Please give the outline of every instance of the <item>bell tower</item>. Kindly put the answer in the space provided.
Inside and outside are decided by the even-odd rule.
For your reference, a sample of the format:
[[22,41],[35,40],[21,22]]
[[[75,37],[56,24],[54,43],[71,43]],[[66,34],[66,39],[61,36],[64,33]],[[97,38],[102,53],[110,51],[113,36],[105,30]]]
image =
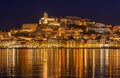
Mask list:
[[43,18],[47,19],[48,18],[48,14],[46,12],[43,14]]
[[44,16],[39,20],[39,24],[47,24],[48,22],[48,14],[46,12],[42,15]]

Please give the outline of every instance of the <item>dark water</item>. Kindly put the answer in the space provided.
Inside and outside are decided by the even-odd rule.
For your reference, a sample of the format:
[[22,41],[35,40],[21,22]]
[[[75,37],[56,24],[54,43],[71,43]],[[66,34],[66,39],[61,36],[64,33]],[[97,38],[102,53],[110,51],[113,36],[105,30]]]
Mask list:
[[120,49],[67,49],[61,48],[63,49],[53,48],[49,48],[47,49],[0,49],[0,78],[120,78]]

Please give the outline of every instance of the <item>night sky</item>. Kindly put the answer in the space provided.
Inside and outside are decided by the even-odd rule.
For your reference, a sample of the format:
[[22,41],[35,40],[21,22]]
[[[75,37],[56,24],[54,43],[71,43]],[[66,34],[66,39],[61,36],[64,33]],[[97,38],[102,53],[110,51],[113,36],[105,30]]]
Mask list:
[[39,19],[43,14],[45,12],[46,12],[50,15],[48,16],[79,16],[83,18],[89,18],[93,21],[99,22],[107,24],[118,25],[120,24],[120,0],[1,0],[0,3],[0,29],[3,30],[9,30],[11,28],[19,28],[21,27],[23,23],[38,23]]

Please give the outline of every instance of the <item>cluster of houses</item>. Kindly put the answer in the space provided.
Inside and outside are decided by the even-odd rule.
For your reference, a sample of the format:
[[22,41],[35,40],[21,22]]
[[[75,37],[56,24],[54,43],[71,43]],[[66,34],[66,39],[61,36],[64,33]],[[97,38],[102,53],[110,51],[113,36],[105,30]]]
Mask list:
[[[40,18],[39,23],[35,23],[25,24],[22,25],[21,29],[12,29],[8,32],[0,32],[0,46],[15,46],[13,45],[20,47],[21,45],[25,47],[36,47],[34,46],[41,47],[67,47],[65,46],[70,47],[89,47],[94,45],[94,46],[101,47],[101,46],[98,46],[101,44],[103,48],[106,44],[107,46],[110,45],[113,47],[116,46],[120,46],[118,45],[120,42],[120,26],[105,25],[105,24],[100,23],[92,22],[88,19],[83,19],[79,17],[72,16],[60,17],[48,17],[48,14],[46,13],[44,13],[42,18]],[[108,41],[114,43],[109,44]],[[96,40],[96,43],[93,42]],[[100,42],[103,41],[105,42]]]

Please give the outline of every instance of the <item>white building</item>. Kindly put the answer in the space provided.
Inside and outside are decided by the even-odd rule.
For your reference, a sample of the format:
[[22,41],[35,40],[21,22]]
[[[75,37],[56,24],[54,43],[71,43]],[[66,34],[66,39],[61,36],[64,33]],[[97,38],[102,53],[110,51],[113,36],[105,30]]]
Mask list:
[[110,29],[108,28],[103,27],[105,28],[100,27],[102,28],[96,27],[93,28],[88,29],[91,30],[92,30],[99,33],[103,33],[110,32]]

